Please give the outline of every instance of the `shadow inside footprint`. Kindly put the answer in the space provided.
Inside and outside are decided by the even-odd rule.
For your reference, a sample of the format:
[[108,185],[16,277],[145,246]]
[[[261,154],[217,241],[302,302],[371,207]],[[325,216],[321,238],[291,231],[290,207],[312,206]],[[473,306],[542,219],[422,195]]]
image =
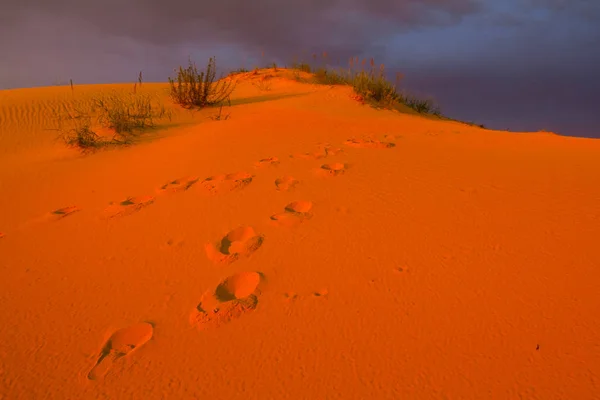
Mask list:
[[270,166],[274,166],[280,164],[278,157],[268,157],[270,158],[266,158],[262,159],[255,163],[256,168],[257,167]]
[[229,192],[241,189],[249,185],[255,176],[245,172],[237,172],[235,173],[231,173],[209,177],[202,181],[201,186],[210,193],[217,194],[225,192]]
[[88,374],[88,379],[93,380],[101,378],[105,375],[116,361],[121,358],[128,355],[133,351],[141,346],[150,340],[153,334],[153,327],[150,323],[142,322],[117,331],[111,336],[102,349],[96,363],[92,369]]
[[347,140],[344,144],[350,147],[361,148],[390,148],[395,147],[395,143],[391,142],[383,142],[378,140],[372,139],[359,139],[356,138]]
[[324,164],[320,167],[323,172],[329,175],[336,176],[340,175],[344,173],[345,173],[347,167],[345,164],[341,163],[332,163],[328,164]]
[[343,152],[343,149],[339,147],[332,146],[332,145],[328,143],[323,143],[325,144],[321,144],[318,146],[321,152],[323,152],[325,156],[336,155]]
[[256,309],[260,292],[259,285],[264,279],[263,275],[258,272],[241,272],[230,276],[218,284],[214,291],[207,291],[202,297],[201,301],[192,312],[190,318],[190,323],[199,330],[203,330],[211,328],[216,328],[242,316],[243,315]]
[[294,189],[299,182],[299,181],[290,176],[286,176],[286,177],[276,179],[275,181],[276,189],[279,191],[288,191]]
[[141,196],[137,197],[130,197],[120,202],[116,203],[111,203],[105,210],[105,215],[107,218],[118,217],[129,215],[138,211],[154,202],[155,198],[151,196]]
[[287,226],[295,226],[303,222],[304,220],[312,218],[313,215],[311,211],[312,210],[313,202],[301,200],[290,203],[284,208],[284,212],[278,213],[271,216],[270,219],[280,225]]
[[81,211],[79,210],[81,209],[76,206],[68,206],[70,207],[66,207],[55,210],[50,213],[50,216],[52,220],[58,220],[63,218],[76,212]]
[[182,178],[171,181],[167,183],[160,187],[157,191],[158,193],[175,192],[185,191],[192,187],[196,183],[199,181],[199,177],[185,177],[187,178]]
[[215,245],[211,244],[206,245],[207,256],[216,263],[230,263],[242,257],[247,257],[259,249],[264,240],[264,236],[256,233],[252,227],[246,226],[240,226],[230,232]]

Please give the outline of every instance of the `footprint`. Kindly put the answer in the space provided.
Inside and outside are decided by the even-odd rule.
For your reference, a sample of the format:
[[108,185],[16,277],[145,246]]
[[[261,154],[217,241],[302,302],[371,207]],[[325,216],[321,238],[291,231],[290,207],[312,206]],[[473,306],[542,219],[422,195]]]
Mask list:
[[336,155],[343,152],[343,149],[339,147],[332,146],[332,145],[328,143],[323,143],[325,144],[319,144],[318,146],[321,151],[326,155],[324,156]]
[[391,142],[383,142],[378,140],[372,139],[358,139],[354,138],[346,141],[343,143],[350,147],[361,148],[390,148],[395,147],[395,143]]
[[68,206],[70,207],[66,207],[58,209],[53,211],[48,214],[48,219],[54,221],[56,221],[66,217],[80,210],[81,209],[76,206]]
[[292,291],[290,291],[283,294],[285,301],[290,302],[294,301],[298,299],[298,294]]
[[320,143],[316,145],[317,150],[313,152],[300,153],[292,155],[290,155],[290,158],[303,159],[309,159],[313,160],[320,159],[327,157],[331,155],[336,155],[344,151],[342,148],[333,146],[328,143]]
[[294,201],[286,206],[283,212],[272,215],[270,219],[280,225],[289,227],[298,225],[304,221],[313,217],[311,211],[313,204],[309,201]]
[[313,296],[317,297],[321,297],[325,298],[327,297],[329,293],[327,289],[325,288],[323,288],[319,290],[314,292],[313,295]]
[[260,273],[256,272],[241,272],[230,276],[217,285],[214,291],[210,290],[204,293],[200,302],[190,315],[190,323],[199,330],[204,330],[213,328],[217,328],[256,309],[258,302],[258,296],[261,292],[259,286],[264,279]]
[[244,172],[238,172],[234,173],[218,175],[207,178],[201,183],[202,188],[212,194],[217,194],[239,190],[247,186],[252,182],[254,175]]
[[187,177],[174,180],[167,183],[157,189],[157,193],[161,194],[166,193],[171,193],[183,191],[187,190],[200,180],[199,178],[194,176],[195,177]]
[[276,187],[278,191],[289,191],[295,188],[295,187],[299,182],[299,181],[290,176],[286,176],[286,177],[276,179],[275,182]]
[[280,164],[280,162],[278,158],[276,157],[270,157],[268,158],[262,159],[258,161],[255,165],[257,167],[270,166],[274,166]]
[[231,231],[216,244],[205,244],[206,253],[209,259],[216,263],[225,264],[231,263],[242,257],[248,257],[253,253],[260,248],[264,240],[264,236],[256,233],[252,227],[246,226],[241,226]]
[[301,153],[290,155],[290,158],[299,159],[309,160],[313,160],[320,159],[326,157],[326,153],[319,151],[315,151],[317,152],[311,152]]
[[329,164],[324,164],[320,167],[321,171],[327,174],[328,175],[337,176],[345,173],[347,167],[345,164],[341,163],[331,163]]
[[312,202],[308,201],[294,201],[286,206],[285,209],[286,212],[293,213],[305,217],[309,217],[313,215],[310,212],[313,206]]
[[88,379],[93,380],[101,378],[105,375],[116,361],[121,358],[128,355],[135,350],[150,340],[153,334],[153,326],[145,322],[141,322],[116,331],[108,340],[101,351],[97,362],[88,375]]
[[109,205],[105,210],[105,218],[121,217],[126,216],[132,214],[153,203],[155,198],[151,196],[140,196],[136,197],[130,197],[120,202],[114,202]]
[[168,249],[182,248],[185,243],[185,241],[181,238],[172,238],[167,240],[164,244],[160,246],[162,250]]
[[6,235],[2,232],[0,232],[0,239],[4,238],[5,236]]

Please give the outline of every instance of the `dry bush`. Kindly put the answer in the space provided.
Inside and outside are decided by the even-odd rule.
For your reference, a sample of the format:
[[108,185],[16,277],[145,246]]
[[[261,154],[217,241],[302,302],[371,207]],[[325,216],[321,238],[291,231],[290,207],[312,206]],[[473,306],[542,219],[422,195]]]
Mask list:
[[179,67],[176,79],[169,77],[170,91],[171,98],[178,104],[186,108],[211,106],[220,103],[229,97],[232,93],[235,87],[235,82],[232,80],[227,80],[221,79],[215,82],[216,72],[216,62],[213,56],[209,60],[205,71],[198,71],[196,65],[190,60],[187,68]]

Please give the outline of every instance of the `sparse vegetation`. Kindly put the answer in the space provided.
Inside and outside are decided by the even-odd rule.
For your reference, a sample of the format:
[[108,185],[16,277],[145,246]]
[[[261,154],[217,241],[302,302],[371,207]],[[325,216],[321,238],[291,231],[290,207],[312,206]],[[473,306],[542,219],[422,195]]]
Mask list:
[[199,72],[195,64],[190,60],[187,68],[179,67],[176,79],[169,77],[170,93],[172,99],[178,104],[186,108],[212,106],[220,103],[231,95],[235,87],[235,82],[232,80],[227,80],[221,79],[215,82],[216,72],[216,62],[213,56],[209,60],[205,71]]
[[151,96],[146,94],[122,94],[114,91],[113,93],[93,99],[94,111],[98,111],[98,122],[104,127],[113,130],[115,134],[125,139],[130,135],[140,130],[155,126],[155,120],[165,117],[167,113],[163,105],[154,105]]
[[[76,105],[72,110],[65,110],[63,114],[55,110],[55,115],[59,133],[58,138],[64,141],[67,145],[76,147],[85,151],[93,149],[97,149],[108,145],[109,141],[95,133],[92,129],[92,123],[91,110],[83,110],[80,105]],[[65,120],[69,126],[65,128]]]
[[427,99],[419,98],[410,94],[407,93],[400,95],[401,102],[419,113],[430,114],[438,116],[441,115],[439,108],[432,99]]
[[327,85],[347,85],[351,83],[351,81],[348,76],[345,75],[343,70],[340,71],[330,70],[323,67],[316,70],[314,74],[315,83]]
[[256,87],[261,91],[270,91],[272,87],[269,77],[265,76],[263,76],[258,79],[252,82],[252,85]]
[[303,63],[293,62],[292,64],[292,68],[303,72],[310,73],[311,73],[311,67],[309,64],[302,62]]
[[[420,113],[441,116],[439,108],[435,104],[432,99],[422,99],[407,92],[399,93],[399,87],[402,78],[402,74],[397,74],[395,84],[386,79],[385,68],[383,64],[376,68],[374,58],[370,60],[370,69],[366,71],[365,67],[367,60],[363,59],[360,63],[358,57],[349,59],[349,68],[336,70],[328,68],[324,65],[318,68],[312,68],[309,64],[296,62],[292,63],[295,80],[302,81],[298,72],[314,72],[313,82],[318,84],[333,85],[351,85],[358,98],[376,107],[392,108],[396,104],[403,104]],[[327,59],[327,53],[323,52],[323,60]],[[316,61],[317,55],[313,54],[313,60]]]
[[248,69],[244,68],[240,68],[238,69],[233,71],[229,73],[229,76],[237,75],[238,74],[250,72]]
[[[140,92],[143,81],[141,71],[131,93],[114,92],[94,97],[91,101],[75,104],[72,108],[56,114],[61,138],[68,144],[86,150],[94,149],[106,146],[128,144],[142,131],[155,126],[158,119],[172,116],[160,102],[154,102],[151,96]],[[370,69],[365,69],[367,59],[350,58],[348,69],[341,68],[333,69],[326,64],[327,53],[323,53],[323,63],[316,68],[305,62],[292,62],[291,67],[292,76],[298,81],[329,85],[347,85],[352,87],[356,95],[355,99],[376,107],[395,108],[399,105],[404,105],[420,113],[442,117],[439,108],[432,99],[418,97],[404,90],[399,91],[402,75],[397,73],[395,83],[390,82],[386,77],[384,64],[376,67],[373,59],[370,60]],[[235,87],[236,79],[216,79],[216,60],[211,56],[204,71],[200,71],[190,59],[187,68],[179,67],[176,78],[168,78],[170,95],[175,103],[192,110],[209,106],[219,106],[218,113],[210,117],[213,121],[227,120],[231,114],[223,114],[223,107],[226,101],[231,106],[230,97]],[[251,83],[262,91],[271,91],[270,76],[262,76]],[[247,68],[241,68],[229,73],[232,75],[250,72]],[[272,71],[278,73],[277,63],[271,63]],[[317,54],[312,54],[312,65],[317,62]],[[251,75],[258,75],[259,71],[256,67]],[[71,91],[74,92],[74,84],[70,80]],[[308,78],[301,73],[313,74]],[[100,133],[98,127],[105,128]]]
[[[93,97],[91,100],[75,102],[72,107],[54,111],[59,137],[68,145],[77,147],[83,150],[89,150],[114,145],[130,144],[140,131],[156,126],[157,121],[164,118],[170,119],[171,115],[159,101],[155,101],[150,94],[137,93],[137,88],[142,82],[141,72],[137,82],[134,86],[133,92],[127,93],[115,91]],[[106,129],[103,135],[98,134],[98,127]]]

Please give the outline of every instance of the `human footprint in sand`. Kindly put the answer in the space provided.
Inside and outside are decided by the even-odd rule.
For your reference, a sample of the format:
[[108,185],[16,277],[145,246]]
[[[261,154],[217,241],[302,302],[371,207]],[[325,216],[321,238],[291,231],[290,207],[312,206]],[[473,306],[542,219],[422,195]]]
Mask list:
[[299,200],[288,204],[285,208],[283,212],[278,213],[271,216],[270,219],[279,225],[290,226],[294,226],[299,224],[306,220],[310,219],[313,215],[312,211],[313,203],[309,201]]
[[211,289],[204,293],[199,304],[192,312],[190,316],[190,323],[199,330],[203,330],[219,327],[256,309],[258,302],[258,297],[261,293],[260,286],[264,281],[264,277],[260,272],[241,272],[230,276],[219,283],[214,290]]
[[101,351],[98,360],[92,369],[88,374],[88,379],[95,380],[103,377],[117,360],[128,355],[135,350],[150,340],[153,334],[153,327],[150,323],[142,322],[130,326],[116,331],[108,340]]
[[231,231],[216,244],[206,244],[205,248],[208,258],[217,263],[230,263],[235,261],[241,257],[247,257],[259,249],[264,240],[264,236],[256,233],[252,227],[246,226],[241,226]]
[[139,196],[135,197],[129,197],[119,202],[113,202],[105,209],[104,214],[105,218],[110,218],[127,216],[139,211],[150,204],[154,203],[155,199],[153,196]]

